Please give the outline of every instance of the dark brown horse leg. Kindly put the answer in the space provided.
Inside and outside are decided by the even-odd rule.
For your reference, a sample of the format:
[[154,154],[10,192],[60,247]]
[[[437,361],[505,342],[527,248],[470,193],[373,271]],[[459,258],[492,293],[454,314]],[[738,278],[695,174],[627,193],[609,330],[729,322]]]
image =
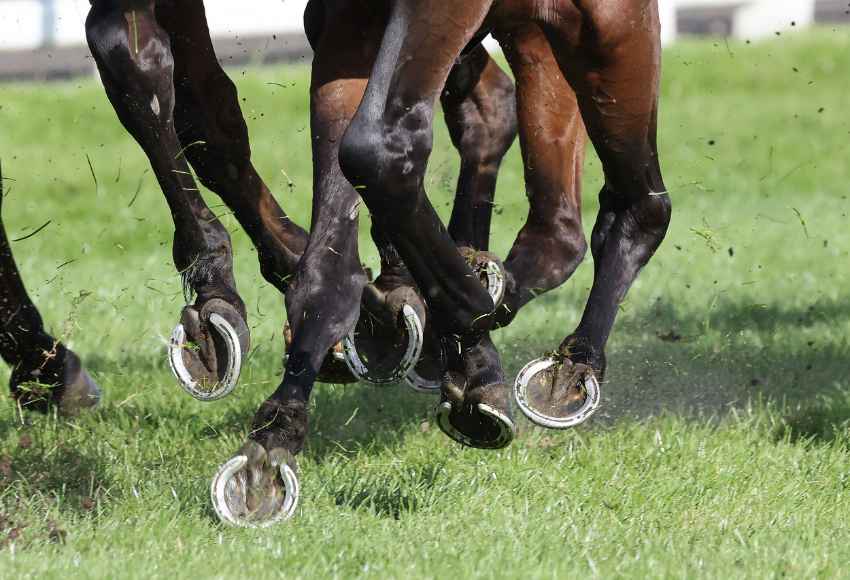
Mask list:
[[562,284],[571,276],[584,257],[587,247],[581,223],[581,172],[584,155],[585,133],[574,91],[563,77],[547,40],[538,26],[530,24],[515,28],[500,37],[507,57],[517,79],[518,102],[517,110],[529,208],[528,217],[505,262],[507,277],[505,297],[498,311],[498,324],[506,327],[522,307],[537,296]]
[[[307,233],[287,216],[253,166],[247,128],[239,103],[236,87],[220,66],[212,44],[202,3],[159,6],[156,18],[169,33],[175,64],[174,78],[176,100],[174,120],[181,143],[194,145],[186,149],[185,154],[203,184],[221,197],[252,240],[257,250],[261,271],[266,280],[285,294],[307,242]],[[341,357],[341,346],[336,344],[333,353],[325,359],[320,378],[324,382],[356,382]],[[287,352],[291,349],[291,326],[287,323],[284,333]]]
[[[0,216],[0,355],[12,368],[10,386],[12,394],[22,409],[45,412],[54,405],[62,415],[72,416],[97,405],[100,399],[100,390],[85,370],[76,354],[46,332],[40,314],[28,295],[14,260],[3,222]],[[3,203],[3,181],[0,172],[0,211]]]
[[[461,163],[454,204],[448,228],[449,233],[488,286],[495,301],[501,302],[504,286],[504,274],[497,258],[489,253],[490,229],[498,171],[504,156],[517,136],[516,97],[513,80],[504,73],[480,44],[459,58],[448,77],[441,99],[445,119],[452,141],[460,156]],[[408,375],[408,383],[415,389],[426,392],[439,391],[443,367],[440,346],[432,326],[425,327],[425,339],[419,363]]]
[[514,83],[499,67],[480,44],[460,58],[448,77],[446,86],[441,95],[441,101],[452,141],[462,159],[454,204],[448,229],[457,246],[466,246],[479,250],[489,250],[490,227],[498,171],[504,156],[515,140],[517,133],[516,98]]
[[[183,387],[197,398],[209,400],[225,395],[236,385],[242,359],[250,344],[244,304],[237,292],[232,269],[232,251],[228,232],[205,204],[190,171],[185,152],[199,143],[181,143],[175,130],[173,114],[175,105],[174,62],[169,35],[156,21],[154,0],[95,0],[86,23],[87,37],[107,94],[123,125],[147,154],[170,208],[175,226],[173,254],[175,264],[182,275],[186,289],[196,294],[195,304],[184,309],[182,319],[172,338],[171,364]],[[187,337],[197,348],[183,348],[183,342]]]
[[460,3],[402,0],[393,3],[390,19],[362,102],[341,144],[340,160],[344,174],[357,187],[375,221],[402,257],[428,304],[432,320],[447,353],[447,367],[438,424],[451,436],[465,444],[489,448],[507,446],[515,432],[499,357],[488,336],[494,310],[493,301],[463,258],[425,195],[423,180],[433,141],[432,124],[435,103],[459,54],[479,29],[492,2],[483,0]]
[[[292,326],[293,340],[281,385],[257,411],[248,440],[236,456],[223,466],[213,481],[213,496],[217,513],[224,521],[239,525],[264,526],[292,516],[298,496],[295,457],[304,446],[308,430],[308,402],[313,385],[328,351],[357,321],[362,290],[367,281],[358,258],[358,218],[360,202],[356,190],[343,176],[338,161],[339,143],[361,99],[386,16],[380,10],[350,2],[331,5],[313,2],[308,6],[307,19],[308,29],[313,31],[314,57],[311,88],[311,123],[314,169],[314,199],[310,239],[286,295],[288,317]],[[350,50],[351,38],[358,38],[357,50]]]
[[169,34],[174,62],[175,109],[174,121],[180,141],[186,146],[185,153],[202,184],[220,196],[250,237],[257,249],[262,273],[266,280],[285,294],[289,280],[307,244],[307,233],[287,216],[253,166],[247,127],[239,103],[236,87],[220,66],[211,41],[203,4],[196,2],[177,5],[164,5],[156,10],[157,19]]
[[[595,4],[578,11],[577,18],[564,18],[559,26],[543,25],[564,74],[575,90],[585,125],[603,164],[606,183],[600,194],[600,212],[593,231],[591,245],[595,266],[594,282],[583,316],[576,330],[563,341],[556,358],[532,362],[517,378],[518,402],[532,420],[549,427],[569,427],[582,421],[593,411],[599,399],[598,386],[606,367],[604,351],[620,303],[642,267],[647,263],[664,238],[671,216],[671,203],[662,179],[656,144],[656,131],[660,69],[659,25],[656,4],[636,1],[623,2],[616,12]],[[604,43],[601,34],[588,36],[579,30],[604,31]]]

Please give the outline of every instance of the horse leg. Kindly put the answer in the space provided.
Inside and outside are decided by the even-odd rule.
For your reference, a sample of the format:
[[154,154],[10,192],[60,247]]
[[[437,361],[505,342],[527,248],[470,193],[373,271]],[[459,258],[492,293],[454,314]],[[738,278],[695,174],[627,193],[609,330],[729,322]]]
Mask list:
[[[307,233],[287,216],[253,166],[247,128],[239,103],[236,87],[220,66],[212,44],[202,2],[186,5],[157,7],[157,19],[169,33],[175,62],[174,79],[176,101],[174,119],[180,142],[187,146],[185,154],[202,184],[218,195],[230,209],[257,249],[261,272],[268,282],[285,294],[307,242]],[[337,345],[325,360],[320,376],[322,382],[347,383],[356,381],[341,357],[341,345]],[[291,326],[287,323],[283,329],[287,352],[291,349]]]
[[[351,2],[316,5],[315,0],[307,7],[307,16],[320,20],[306,22],[313,34],[314,57],[311,85],[311,128],[314,168],[314,195],[312,224],[309,242],[286,295],[288,317],[292,326],[292,341],[282,383],[256,413],[248,440],[232,459],[225,464],[213,480],[213,495],[216,511],[224,521],[238,525],[265,526],[292,516],[298,496],[295,456],[303,449],[308,431],[308,401],[315,381],[329,348],[342,338],[357,321],[362,290],[367,280],[358,258],[358,218],[360,201],[355,188],[343,177],[338,160],[339,143],[361,99],[385,21],[383,11]],[[358,38],[358,50],[350,50],[350,38]]]
[[199,2],[177,8],[173,4],[157,8],[157,20],[169,34],[174,61],[175,110],[174,121],[180,141],[186,147],[185,154],[202,184],[221,197],[252,240],[257,250],[262,274],[267,281],[285,294],[289,280],[307,244],[307,233],[290,219],[279,205],[251,162],[251,152],[247,127],[239,103],[236,87],[219,64],[211,41],[203,4]]
[[432,320],[447,354],[447,366],[437,421],[446,433],[465,444],[489,448],[506,446],[515,435],[500,359],[488,336],[494,310],[493,301],[462,256],[428,200],[422,184],[433,141],[432,121],[435,103],[458,56],[479,29],[492,3],[484,0],[461,3],[401,0],[393,3],[390,17],[363,101],[342,141],[339,159],[347,179],[357,186],[375,221],[403,259],[428,304]]
[[[11,392],[21,408],[46,412],[54,405],[62,415],[71,416],[97,405],[100,399],[100,390],[85,370],[76,354],[46,332],[40,314],[28,295],[16,265],[1,217],[0,218],[0,322],[0,355],[12,368],[10,383]],[[2,175],[0,172],[0,213],[2,213],[3,191]]]
[[587,247],[581,224],[581,172],[584,155],[585,132],[574,92],[561,73],[548,42],[538,26],[531,24],[517,27],[499,37],[517,81],[517,110],[529,208],[527,219],[505,262],[507,277],[505,297],[497,313],[499,326],[507,326],[522,307],[537,296],[562,284],[571,276],[584,257]]
[[[515,92],[513,82],[498,66],[480,44],[456,60],[440,97],[451,138],[461,158],[461,167],[449,229],[449,233],[476,272],[480,272],[484,283],[492,288],[491,297],[499,302],[503,283],[500,260],[488,252],[491,219],[498,169],[504,156],[516,137]],[[407,373],[406,383],[419,392],[439,393],[443,368],[441,345],[432,325],[426,325],[424,302],[415,290],[415,283],[389,239],[375,223],[371,232],[381,258],[381,273],[365,292],[361,317],[355,330],[356,340],[349,343],[369,362],[367,380],[387,376],[386,382],[397,376],[409,344],[406,328],[399,324],[398,314],[405,304],[413,308],[423,327],[422,351],[417,364]]]
[[[490,230],[498,171],[504,156],[514,141],[517,133],[516,98],[513,80],[504,73],[480,44],[458,58],[450,73],[440,97],[446,123],[453,143],[461,159],[460,170],[452,213],[448,228],[449,234],[488,287],[494,302],[500,303],[504,290],[504,275],[500,260],[489,252]],[[408,374],[408,384],[417,390],[425,392],[438,392],[441,384],[442,366],[440,345],[431,325],[425,328],[425,338],[421,357],[414,370]]]
[[[599,385],[606,368],[604,351],[620,303],[642,267],[647,263],[665,236],[671,215],[671,203],[662,179],[656,141],[660,59],[659,23],[656,4],[629,0],[620,3],[616,12],[596,3],[581,8],[564,4],[564,13],[541,24],[564,75],[575,90],[583,119],[603,166],[606,182],[600,194],[600,211],[593,230],[591,245],[595,268],[594,282],[580,324],[561,344],[557,356],[529,363],[517,379],[517,399],[526,414],[534,421],[545,426],[563,428],[580,423],[595,409],[599,399]],[[576,404],[576,392],[584,393],[583,400]]]
[[[249,335],[244,304],[237,292],[232,267],[232,252],[230,238],[225,228],[206,205],[191,174],[185,153],[199,143],[182,144],[176,132],[174,121],[175,92],[174,85],[174,59],[169,35],[156,20],[155,0],[94,0],[86,25],[88,43],[97,64],[107,95],[123,125],[140,145],[148,157],[170,208],[175,226],[173,253],[175,265],[182,275],[185,289],[196,294],[195,303],[183,310],[181,323],[172,337],[171,360],[172,366],[183,387],[197,398],[211,400],[226,395],[236,384],[242,359],[249,348]],[[184,349],[182,342],[187,338],[198,347]]]
[[499,67],[482,46],[478,46],[460,58],[451,71],[441,95],[441,102],[451,139],[461,158],[461,164],[455,199],[448,230],[457,245],[484,251],[489,250],[490,225],[498,171],[504,156],[517,136],[516,96],[513,82]]

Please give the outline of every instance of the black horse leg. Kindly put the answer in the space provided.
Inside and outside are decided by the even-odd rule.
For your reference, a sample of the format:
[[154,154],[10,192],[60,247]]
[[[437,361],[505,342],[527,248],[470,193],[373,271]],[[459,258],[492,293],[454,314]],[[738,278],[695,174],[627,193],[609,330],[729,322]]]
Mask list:
[[157,20],[170,35],[174,66],[175,107],[174,121],[180,141],[186,148],[185,154],[203,184],[223,199],[251,239],[257,249],[262,273],[266,280],[283,293],[307,244],[307,233],[287,216],[253,166],[247,127],[239,102],[236,87],[219,64],[211,41],[203,4],[199,2],[180,5],[165,4],[157,9]]
[[385,232],[408,268],[426,300],[447,357],[439,419],[441,427],[453,438],[466,444],[489,448],[507,446],[514,434],[509,401],[499,357],[487,334],[493,323],[494,304],[486,289],[480,284],[436,214],[424,191],[424,173],[433,142],[432,126],[434,107],[455,61],[482,24],[492,2],[482,1],[460,3],[396,1],[362,102],[342,142],[339,155],[344,174],[358,189],[381,231]]
[[[121,122],[141,146],[148,157],[170,208],[175,226],[173,253],[175,265],[183,277],[185,288],[197,295],[194,304],[184,309],[181,323],[172,338],[171,361],[183,387],[200,399],[213,399],[224,395],[235,386],[241,361],[249,346],[249,336],[244,305],[237,292],[232,267],[232,251],[228,232],[206,205],[192,176],[185,153],[199,143],[182,143],[176,133],[174,122],[174,62],[169,35],[157,22],[155,2],[151,0],[95,0],[86,23],[87,37],[107,94]],[[183,349],[181,344],[186,337],[197,347]]]
[[[36,307],[29,298],[13,257],[3,222],[0,216],[0,355],[12,368],[10,383],[11,393],[22,409],[46,412],[51,406],[55,406],[63,415],[73,416],[86,409],[94,407],[100,401],[100,390],[83,367],[77,355],[45,331],[42,319]],[[2,173],[0,171],[0,213],[2,213],[3,193]]]
[[[440,97],[446,123],[453,143],[462,161],[448,232],[472,267],[491,291],[491,296],[497,303],[501,303],[505,284],[505,274],[498,258],[489,252],[491,216],[493,212],[497,177],[501,161],[517,136],[516,97],[513,80],[504,73],[481,45],[477,45],[460,57],[452,68]],[[425,327],[425,338],[421,357],[414,370],[408,374],[408,383],[415,389],[426,392],[438,391],[441,384],[443,365],[441,347],[432,324]],[[400,265],[401,259],[396,252],[385,252]],[[383,267],[382,259],[382,278],[385,271],[394,272],[399,267]]]
[[[240,525],[264,526],[292,515],[298,495],[295,457],[304,447],[308,430],[308,402],[314,383],[329,349],[341,339],[357,321],[362,290],[367,281],[358,256],[358,219],[360,202],[356,190],[343,176],[338,161],[339,143],[360,101],[385,18],[381,10],[361,9],[344,2],[345,6],[328,7],[327,14],[319,13],[322,23],[312,22],[312,29],[322,29],[312,38],[315,51],[311,87],[311,134],[313,138],[314,188],[312,221],[309,241],[286,295],[287,311],[293,337],[282,383],[256,413],[248,440],[236,456],[222,467],[213,482],[213,496],[219,516],[225,521]],[[354,52],[348,44],[354,36],[361,40]]]
[[516,95],[513,81],[499,67],[482,46],[478,45],[468,53],[461,56],[452,69],[441,95],[441,102],[452,141],[460,156],[461,163],[454,204],[448,230],[457,245],[484,251],[489,250],[490,228],[498,172],[503,158],[515,140],[517,133]]

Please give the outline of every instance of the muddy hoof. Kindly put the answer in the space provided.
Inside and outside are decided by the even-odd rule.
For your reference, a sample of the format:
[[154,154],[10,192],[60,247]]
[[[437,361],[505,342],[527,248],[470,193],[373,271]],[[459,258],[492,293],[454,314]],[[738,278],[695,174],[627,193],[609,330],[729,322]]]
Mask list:
[[27,370],[20,366],[13,370],[10,382],[12,392],[22,408],[47,412],[51,405],[55,405],[61,415],[68,417],[74,417],[97,406],[101,398],[101,390],[82,365],[78,356],[58,342],[52,353],[33,370]]
[[444,391],[443,399],[437,408],[436,417],[437,424],[445,434],[462,445],[484,449],[499,449],[507,446],[515,439],[516,429],[515,424],[510,415],[509,405],[506,400],[506,386],[501,384],[493,384],[477,388],[464,394],[462,401]]
[[[358,382],[358,378],[353,375],[346,364],[344,350],[342,343],[337,343],[328,353],[316,378],[317,382],[336,384],[349,384]],[[293,339],[291,328],[287,322],[284,326],[285,355],[285,360],[288,358]]]
[[98,405],[101,399],[101,390],[85,369],[76,354],[71,351],[67,351],[65,366],[64,386],[61,391],[58,404],[60,414],[69,417],[77,416],[83,412],[93,409]]
[[601,397],[600,385],[592,368],[583,364],[575,364],[564,356],[552,356],[538,359],[527,364],[518,375],[514,387],[515,398],[520,409],[532,422],[540,426],[553,429],[564,429],[576,426],[587,420],[598,408]]
[[199,312],[194,306],[185,306],[181,318],[181,322],[172,333],[169,350],[169,360],[171,368],[181,388],[198,400],[211,401],[225,397],[234,389],[238,381],[243,361],[250,347],[250,334],[246,321],[233,306],[221,299],[212,299],[205,303]]
[[479,279],[490,295],[493,301],[495,309],[499,308],[504,297],[506,286],[506,270],[500,258],[491,252],[477,250],[467,247],[460,247],[459,251],[469,264],[473,272]]
[[298,504],[300,492],[295,459],[286,449],[278,448],[268,451],[258,443],[249,440],[236,455],[222,466],[213,479],[211,487],[211,497],[215,511],[222,522],[235,526],[265,528],[290,519],[294,514]]
[[352,374],[362,381],[378,385],[402,382],[419,360],[424,340],[424,304],[412,288],[400,287],[384,296],[372,286],[363,291],[374,294],[372,312],[363,307],[359,321],[343,341],[345,361]]

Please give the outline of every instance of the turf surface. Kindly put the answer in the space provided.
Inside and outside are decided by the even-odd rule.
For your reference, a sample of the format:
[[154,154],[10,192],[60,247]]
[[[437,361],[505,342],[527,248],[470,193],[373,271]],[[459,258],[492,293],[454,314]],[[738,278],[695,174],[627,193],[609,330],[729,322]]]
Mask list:
[[[171,220],[142,154],[121,129],[96,80],[0,87],[0,151],[6,178],[5,219],[13,239],[49,226],[13,247],[25,279],[51,330],[78,352],[107,393],[101,411],[77,422],[19,414],[8,396],[0,399],[0,578],[305,577],[836,577],[850,571],[850,391],[846,372],[850,356],[850,241],[847,163],[850,158],[850,29],[825,29],[762,43],[686,42],[666,51],[660,129],[663,168],[675,207],[669,237],[628,296],[609,346],[609,374],[601,410],[589,425],[562,434],[523,427],[519,440],[506,451],[486,452],[459,448],[430,423],[433,400],[403,389],[319,385],[315,391],[309,447],[300,460],[304,498],[294,521],[269,531],[233,530],[217,524],[208,499],[208,478],[245,438],[251,415],[281,377],[282,298],[260,277],[253,248],[219,201],[208,197],[233,233],[238,281],[249,308],[255,347],[236,394],[214,405],[194,402],[177,389],[165,363],[164,344],[184,301],[170,259]],[[294,218],[305,224],[309,216],[310,174],[306,67],[233,70],[249,121],[256,164]],[[565,287],[540,298],[496,337],[510,377],[530,359],[554,348],[578,321],[592,276],[589,259]],[[526,212],[519,151],[514,146],[500,175],[493,248],[504,256]],[[449,210],[458,160],[440,123],[427,189],[444,217]],[[601,179],[599,161],[589,158],[585,182],[585,228],[592,226]],[[364,218],[363,262],[377,265]]]

